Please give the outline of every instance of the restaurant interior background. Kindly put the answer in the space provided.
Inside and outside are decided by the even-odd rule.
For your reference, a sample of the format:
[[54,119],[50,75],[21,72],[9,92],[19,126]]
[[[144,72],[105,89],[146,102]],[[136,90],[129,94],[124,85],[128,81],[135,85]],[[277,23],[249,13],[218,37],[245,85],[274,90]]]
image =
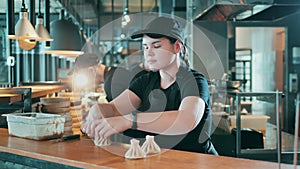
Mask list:
[[[73,22],[81,36],[80,51],[85,42],[90,42],[89,37],[106,24],[125,15],[143,12],[152,12],[165,13],[178,16],[188,20],[204,32],[214,46],[224,66],[224,72],[230,75],[230,81],[240,80],[242,84],[237,90],[241,92],[274,92],[278,91],[284,93],[279,108],[281,128],[283,132],[282,139],[283,144],[290,144],[281,147],[283,162],[291,162],[294,146],[293,142],[295,129],[295,102],[296,96],[299,91],[300,55],[300,2],[296,0],[262,0],[258,1],[250,0],[214,0],[185,1],[177,0],[40,0],[24,0],[28,9],[30,22],[35,26],[38,13],[42,10],[45,28],[53,35],[50,23],[60,19],[62,10],[66,13],[64,17]],[[32,42],[28,42],[25,47],[16,40],[9,39],[7,35],[14,34],[16,24],[19,18],[19,14],[22,4],[21,0],[3,0],[0,4],[0,82],[3,87],[18,86],[20,82],[33,82],[60,81],[60,72],[71,69],[74,65],[74,56],[61,56],[57,54],[45,54],[41,52],[49,42],[38,42],[32,46]],[[235,135],[217,131],[213,136],[216,146],[222,155],[277,161],[277,154],[269,150],[278,150],[273,133],[264,133],[263,151],[256,151],[242,154],[235,149]],[[101,41],[92,43],[98,48],[108,45],[112,45],[112,50],[108,51],[102,61],[105,65],[115,65],[121,62],[132,51],[139,50],[141,46],[139,41],[127,40],[121,40],[118,34],[117,43]],[[265,106],[258,103],[250,108],[245,104],[243,105],[249,113],[258,109],[270,117],[268,123],[276,127],[277,123],[274,108],[274,98],[267,100],[251,95],[243,97],[248,101],[253,99],[259,102],[263,101],[270,105]],[[194,57],[193,68],[203,71],[200,63]],[[9,66],[6,60],[14,60],[16,64]],[[245,139],[255,143],[255,139],[246,135]],[[255,149],[259,147],[248,147],[246,142],[244,150]],[[192,45],[197,49],[197,44]],[[229,101],[231,96],[226,96]],[[121,46],[123,50],[118,50]]]

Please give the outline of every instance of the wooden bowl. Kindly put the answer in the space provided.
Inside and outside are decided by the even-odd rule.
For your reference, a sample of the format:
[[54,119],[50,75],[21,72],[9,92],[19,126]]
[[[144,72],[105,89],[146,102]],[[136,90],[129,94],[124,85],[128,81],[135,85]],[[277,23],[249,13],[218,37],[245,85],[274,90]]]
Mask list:
[[50,107],[55,108],[55,107],[58,108],[70,108],[70,102],[68,101],[61,101],[63,102],[51,103],[45,103],[47,104],[42,103],[42,106],[46,107]]
[[68,102],[66,101],[70,102],[70,98],[66,97],[59,97],[49,98],[43,97],[45,98],[40,98],[41,103],[45,105],[50,104],[58,103],[63,102]]
[[79,97],[80,99],[81,95],[80,93],[66,92],[59,92],[58,95],[60,97],[70,97],[68,98],[73,97]]
[[80,93],[66,92],[61,92],[57,94],[59,95],[57,96],[62,97],[66,97],[70,98],[70,101],[73,102],[77,102],[81,101],[81,94]]
[[70,110],[69,108],[59,107],[54,107],[42,106],[42,112],[50,113],[59,114],[65,113],[70,111]]

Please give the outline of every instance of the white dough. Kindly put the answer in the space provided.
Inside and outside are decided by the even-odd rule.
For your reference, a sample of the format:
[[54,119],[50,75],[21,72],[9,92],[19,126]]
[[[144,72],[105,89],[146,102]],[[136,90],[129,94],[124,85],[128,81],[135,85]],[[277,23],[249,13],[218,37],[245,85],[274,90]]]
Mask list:
[[157,144],[154,139],[154,136],[147,135],[146,137],[146,141],[143,143],[142,147],[141,147],[143,151],[147,154],[153,154],[160,153],[161,151],[160,147]]
[[139,144],[139,140],[135,139],[131,139],[131,141],[130,139],[131,145],[129,149],[125,154],[125,158],[130,159],[138,159],[143,158],[147,155],[145,153],[141,148]]
[[94,139],[94,144],[97,146],[106,146],[111,145],[111,140],[110,139],[106,139],[102,137],[97,138],[99,139]]

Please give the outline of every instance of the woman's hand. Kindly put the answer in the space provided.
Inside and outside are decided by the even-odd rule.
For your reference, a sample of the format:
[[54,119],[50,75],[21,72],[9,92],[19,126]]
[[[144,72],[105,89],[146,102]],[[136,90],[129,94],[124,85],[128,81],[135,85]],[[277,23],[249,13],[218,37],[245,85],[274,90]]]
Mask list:
[[129,114],[130,115],[119,116],[108,118],[104,118],[95,120],[94,123],[95,125],[92,126],[91,130],[93,130],[95,134],[95,136],[94,134],[95,139],[102,138],[107,138],[112,135],[118,133],[120,133],[130,128],[131,128],[132,124],[131,115]]
[[101,119],[102,117],[99,106],[100,105],[96,104],[91,107],[89,112],[87,116],[83,122],[81,127],[81,131],[86,134],[88,134],[88,136],[93,137],[94,135],[93,131],[95,130],[91,130],[93,123],[94,120]]
[[88,134],[89,137],[93,138],[95,134],[94,131],[95,128],[97,124],[97,120],[111,117],[118,116],[119,114],[112,103],[99,103],[101,104],[96,104],[93,106],[91,108],[87,116],[85,121],[82,125],[81,129],[84,133]]

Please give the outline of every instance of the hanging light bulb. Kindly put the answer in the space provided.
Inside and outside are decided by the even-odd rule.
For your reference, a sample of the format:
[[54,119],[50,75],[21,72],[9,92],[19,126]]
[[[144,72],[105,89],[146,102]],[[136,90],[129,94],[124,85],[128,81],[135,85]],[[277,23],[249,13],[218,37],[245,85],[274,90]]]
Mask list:
[[37,23],[35,27],[35,30],[38,34],[40,38],[40,41],[50,41],[54,40],[50,37],[50,35],[45,27],[44,28],[43,21],[43,14],[41,12],[40,8],[41,4],[41,0],[39,0],[39,14],[37,18]]
[[27,10],[25,6],[24,0],[22,0],[22,5],[20,13],[20,17],[15,27],[15,35],[8,35],[9,39],[20,40],[24,41],[25,43],[31,41],[29,42],[33,43],[32,40],[39,40],[40,38],[38,34],[36,32],[34,28],[28,19],[28,14]]
[[123,12],[122,21],[122,27],[125,27],[131,20],[128,14],[129,12],[128,4],[128,0],[125,0],[125,7]]
[[25,50],[29,50],[33,49],[36,45],[37,41],[28,39],[19,39],[18,41],[19,47]]
[[122,18],[122,25],[123,27],[127,25],[130,21],[130,18],[128,14],[126,14],[128,13],[124,11]]

